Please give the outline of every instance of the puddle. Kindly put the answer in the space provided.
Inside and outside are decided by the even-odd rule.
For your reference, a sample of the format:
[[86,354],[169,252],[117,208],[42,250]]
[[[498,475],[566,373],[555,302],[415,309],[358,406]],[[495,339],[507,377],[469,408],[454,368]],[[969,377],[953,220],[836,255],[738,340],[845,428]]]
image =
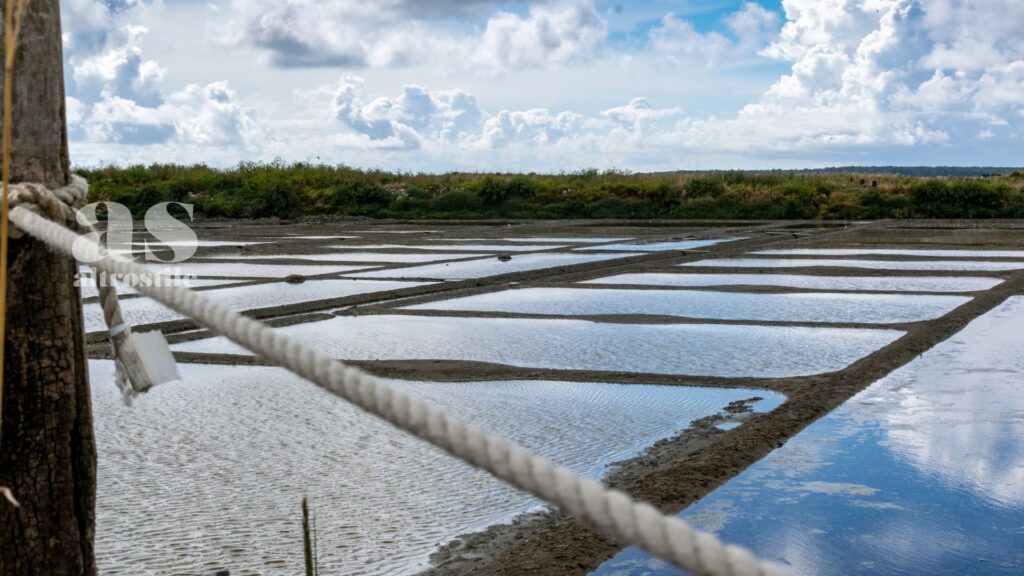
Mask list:
[[528,252],[558,249],[568,247],[548,244],[538,245],[510,244],[506,245],[498,244],[423,244],[411,245],[389,244],[377,244],[375,245],[353,245],[349,246],[343,245],[328,247],[336,249],[358,249],[363,250],[386,249],[416,250],[449,251],[492,252],[496,253],[505,252]]
[[523,237],[521,238],[502,238],[502,241],[511,242],[528,242],[551,243],[557,243],[561,242],[568,243],[592,243],[615,242],[621,242],[631,240],[631,238],[625,237],[612,238],[590,237]]
[[336,274],[368,269],[368,266],[358,266],[302,264],[276,264],[219,262],[209,263],[184,262],[155,267],[161,271],[174,272],[170,275],[190,275],[210,277],[249,278],[278,278],[283,279],[290,275],[296,275],[310,276],[328,274]]
[[[82,298],[94,297],[98,297],[98,290],[92,276],[87,277],[83,276],[80,281],[80,285]],[[213,286],[230,286],[236,283],[234,282],[222,280],[204,279],[188,279],[188,286],[194,288],[199,288]],[[135,288],[117,282],[116,287],[118,295],[125,295],[137,293]],[[162,279],[163,285],[179,285],[183,284],[184,280],[175,278]]]
[[441,230],[435,230],[417,229],[415,230],[353,230],[349,232],[359,234],[440,234]]
[[281,240],[347,240],[360,238],[357,236],[335,235],[294,235],[296,236],[288,235],[290,236],[281,237]]
[[295,260],[341,262],[396,263],[415,263],[432,262],[465,258],[480,258],[481,254],[460,254],[456,253],[438,254],[426,254],[422,253],[412,254],[353,252],[339,252],[331,254],[286,254],[264,255],[216,255],[203,257],[209,259],[256,260]]
[[843,294],[748,294],[705,291],[547,288],[526,288],[477,295],[410,306],[411,310],[477,311],[572,316],[624,315],[629,314],[662,315],[707,319],[845,323],[890,323],[913,322],[938,318],[969,301],[969,297]]
[[[300,499],[307,494],[316,517],[319,563],[324,574],[414,574],[425,567],[429,554],[449,539],[537,508],[541,503],[401,432],[285,372],[273,368],[182,365],[185,380],[158,387],[126,409],[113,383],[112,363],[94,360],[90,365],[99,460],[96,544],[100,573],[107,575],[198,574],[222,567],[238,574],[298,574],[302,568]],[[394,383],[400,388],[418,395],[575,470],[590,475],[686,428],[694,420],[718,413],[731,402],[758,396],[768,399],[756,408],[769,410],[783,399],[766,391],[530,381],[470,383]]]
[[[857,330],[824,328],[711,325],[650,325],[597,323],[573,320],[499,319],[375,315],[337,318],[282,328],[279,330],[341,360],[468,360],[534,368],[742,377],[780,377],[808,375],[838,370],[903,336],[903,332],[891,330]],[[223,337],[173,345],[174,350],[213,353],[249,354]]]
[[551,253],[544,254],[514,255],[510,261],[502,262],[494,256],[478,260],[447,263],[396,269],[391,269],[352,274],[353,277],[374,278],[432,278],[448,280],[461,280],[566,266],[625,258],[637,254],[595,254]]
[[1024,250],[974,250],[952,249],[897,249],[875,248],[838,248],[834,249],[816,248],[805,248],[803,249],[786,249],[766,250],[754,252],[754,254],[777,255],[837,256],[887,255],[917,257],[982,258],[1024,258]]
[[[990,313],[972,322],[965,330],[880,381],[684,512],[683,519],[716,533],[726,541],[748,547],[760,556],[789,564],[794,574],[844,575],[859,571],[882,574],[1003,574],[1024,572],[1024,550],[1021,546],[1024,521],[1024,396],[1020,391],[1024,376],[1024,330],[1024,297],[1014,297]],[[679,573],[631,548],[601,567],[596,575],[673,575]]]
[[[149,241],[149,248],[153,250],[170,247],[182,247],[193,246],[202,248],[209,247],[238,246],[242,246],[262,244],[267,244],[267,241],[218,240],[212,240],[200,239],[194,242],[178,241],[165,242],[153,241]],[[145,248],[146,244],[141,242],[137,242],[133,245],[137,250]]]
[[640,285],[698,287],[740,285],[790,287],[821,290],[936,292],[970,292],[987,290],[1002,283],[1002,279],[970,277],[855,277],[758,274],[694,274],[672,273],[640,273],[611,276],[582,282],[590,284]]
[[840,259],[748,259],[739,258],[735,259],[716,259],[680,264],[685,267],[779,268],[820,267],[839,267],[893,270],[952,271],[998,271],[1024,269],[1024,262],[947,261],[900,261]]
[[[409,282],[329,279],[325,280],[310,280],[300,284],[273,283],[220,289],[202,292],[205,296],[236,310],[247,310],[271,307],[407,288],[424,285],[424,283]],[[121,301],[121,310],[126,321],[132,325],[141,325],[180,319],[182,315],[149,298],[136,298]],[[99,304],[84,304],[83,311],[86,332],[107,330]]]
[[615,244],[582,248],[578,250],[610,250],[633,251],[657,251],[680,250],[692,250],[745,239],[746,238],[723,238],[725,239],[705,240],[692,240],[627,244]]

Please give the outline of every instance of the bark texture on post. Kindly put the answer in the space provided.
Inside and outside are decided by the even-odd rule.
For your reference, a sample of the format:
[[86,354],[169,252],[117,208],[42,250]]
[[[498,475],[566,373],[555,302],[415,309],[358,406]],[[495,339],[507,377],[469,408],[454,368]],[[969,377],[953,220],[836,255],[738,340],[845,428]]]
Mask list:
[[[82,317],[79,292],[73,281],[77,266],[70,259],[52,252],[33,239],[11,240],[9,255],[5,382],[0,458],[0,485],[10,487],[21,504],[20,510],[0,502],[0,576],[93,576],[96,572],[93,547],[95,511],[96,459],[89,390],[82,335]],[[14,73],[12,182],[34,181],[56,186],[68,183],[69,167],[66,135],[59,0],[31,0],[26,8]]]

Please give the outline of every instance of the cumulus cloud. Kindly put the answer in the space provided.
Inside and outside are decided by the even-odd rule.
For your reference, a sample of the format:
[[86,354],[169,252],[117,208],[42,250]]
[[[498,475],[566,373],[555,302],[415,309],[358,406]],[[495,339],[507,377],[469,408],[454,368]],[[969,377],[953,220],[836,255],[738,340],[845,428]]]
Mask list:
[[702,63],[710,67],[729,59],[751,57],[777,31],[779,24],[779,14],[750,1],[738,11],[727,16],[724,21],[728,34],[718,31],[698,32],[692,23],[671,13],[663,17],[659,26],[652,29],[649,35],[651,45],[654,51],[665,56],[673,63],[693,62]]
[[554,144],[566,139],[576,136],[583,123],[583,116],[573,112],[565,111],[553,114],[546,109],[533,109],[522,111],[502,111],[487,120],[484,125],[482,135],[482,143],[492,149],[503,148],[518,144],[532,144],[541,145]]
[[440,142],[454,143],[467,140],[479,129],[483,116],[474,96],[462,90],[434,91],[415,85],[405,86],[401,95],[395,98],[382,96],[371,98],[366,93],[364,81],[360,77],[344,76],[333,90],[333,105],[334,117],[352,131],[366,137],[372,145],[379,148],[408,150],[420,148],[422,139],[427,138]]
[[621,144],[626,143],[632,146],[643,146],[652,139],[657,138],[658,134],[673,131],[671,125],[665,125],[665,121],[673,118],[677,118],[684,112],[680,107],[662,108],[656,108],[646,97],[636,97],[627,105],[610,108],[601,112],[601,116],[613,121],[616,125],[608,137],[609,144],[616,142]]
[[514,13],[500,12],[490,19],[480,41],[479,51],[475,53],[478,61],[485,66],[498,66],[508,68],[525,68],[579,61],[591,56],[606,35],[605,23],[596,10],[592,2],[572,0],[556,3],[552,6],[538,5],[531,6],[526,17]]
[[[227,50],[216,55],[219,67],[234,58],[274,81],[275,74],[314,85],[315,103],[295,107],[271,101],[282,89],[261,94],[260,115],[244,104],[252,94],[237,94],[218,78],[234,78],[231,71],[167,84],[187,71],[166,72],[163,56],[143,53],[166,40],[138,24],[179,6],[146,0],[63,0],[71,139],[96,143],[163,145],[196,147],[200,161],[215,147],[237,159],[268,151],[300,159],[332,146],[368,164],[401,167],[404,161],[425,169],[457,167],[534,169],[598,164],[663,169],[679,163],[713,165],[721,158],[736,159],[730,165],[769,165],[776,159],[836,158],[846,162],[852,153],[927,146],[943,150],[965,145],[989,149],[1024,138],[1024,44],[1016,24],[1024,17],[1024,2],[1003,0],[782,0],[783,15],[750,1],[705,31],[680,15],[666,14],[649,32],[620,41],[615,11],[596,11],[594,0],[380,0],[212,0],[208,39]],[[404,68],[420,82],[383,95],[352,75],[323,86],[336,73],[315,68]],[[756,95],[733,112],[703,95],[718,81]],[[500,74],[494,85],[513,86],[520,76],[530,84],[552,79],[552,90],[525,90],[507,98],[493,87],[475,89],[479,98],[455,86],[477,85]],[[665,62],[689,66],[690,74],[664,74],[664,80],[651,81],[651,70],[664,71]],[[765,82],[763,72],[747,77],[752,63],[786,70]],[[613,97],[598,94],[591,88],[610,77],[617,84]],[[564,87],[577,78],[589,88],[576,94]],[[406,72],[367,72],[374,81]],[[683,113],[686,109],[715,109],[716,115]],[[634,92],[622,92],[634,78],[642,80]],[[309,68],[301,74],[279,70]]]
[[967,138],[978,132],[978,125],[1004,125],[1020,118],[1024,103],[1022,78],[1024,47],[1016,31],[1002,23],[983,35],[977,34],[979,22],[991,20],[990,14],[1002,10],[1005,16],[1024,15],[1019,1],[979,2],[971,0],[943,0],[927,3],[917,0],[829,0],[783,0],[787,21],[778,39],[761,53],[791,63],[790,71],[777,80],[758,102],[745,106],[733,120],[695,120],[683,126],[684,137],[691,142],[703,139],[748,149],[765,148],[797,149],[884,145],[923,145],[948,142],[956,136]]
[[70,61],[77,97],[86,101],[94,101],[110,96],[126,98],[145,106],[154,106],[162,103],[157,84],[163,79],[166,72],[156,61],[144,59],[139,42],[148,31],[146,27],[130,25],[107,36],[104,48],[97,52],[83,57],[71,56]]
[[176,130],[176,138],[183,143],[202,146],[230,146],[245,149],[258,148],[258,141],[265,136],[265,132],[255,119],[252,111],[239,104],[236,93],[230,88],[227,82],[219,81],[202,86],[193,84],[168,96],[166,105],[163,109],[167,115],[173,119]]
[[482,0],[422,2],[392,0],[376,3],[348,0],[228,0],[224,11],[232,16],[226,21],[210,26],[210,36],[220,45],[233,49],[250,49],[263,56],[273,66],[281,68],[335,67],[339,68],[398,67],[431,63],[463,68],[469,65],[487,70],[534,67],[578,61],[590,55],[605,36],[604,23],[590,0],[559,0],[553,3],[531,5],[524,16],[511,12],[498,11],[483,21],[483,32],[478,34],[470,28],[457,29],[434,22],[431,18],[479,10],[497,3]]
[[76,110],[79,122],[89,141],[136,145],[171,144],[206,147],[233,147],[251,150],[265,134],[253,117],[252,112],[238,104],[235,94],[225,82],[215,82],[204,86],[191,85],[168,95],[165,103],[154,107],[147,107],[126,98],[110,95],[91,106],[87,113],[76,99],[69,99],[68,110]]

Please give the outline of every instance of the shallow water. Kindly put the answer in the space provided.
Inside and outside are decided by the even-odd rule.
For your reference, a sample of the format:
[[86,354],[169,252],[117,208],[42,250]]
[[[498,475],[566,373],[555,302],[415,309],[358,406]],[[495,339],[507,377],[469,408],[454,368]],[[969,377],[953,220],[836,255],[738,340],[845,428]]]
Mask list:
[[[401,360],[420,359],[480,361],[535,368],[744,377],[781,377],[807,375],[838,370],[903,336],[903,332],[891,330],[851,330],[847,329],[688,324],[674,325],[608,324],[573,320],[501,319],[426,317],[396,315],[345,316],[283,328],[279,330],[341,360]],[[178,351],[245,354],[249,353],[221,337],[172,345]]]
[[229,262],[217,263],[205,263],[185,262],[178,264],[171,264],[157,269],[173,271],[175,275],[191,275],[211,277],[250,278],[278,278],[283,279],[288,276],[296,274],[306,276],[343,273],[369,269],[373,266],[353,266],[322,264],[288,264],[234,263]]
[[[204,296],[239,311],[280,306],[342,297],[401,289],[423,285],[425,283],[388,281],[326,279],[328,280],[309,280],[301,284],[271,283],[203,291]],[[120,305],[125,320],[131,325],[141,325],[180,319],[182,315],[149,298],[134,298],[120,301]],[[99,304],[93,303],[82,306],[86,332],[107,329]]]
[[358,236],[338,235],[290,235],[288,236],[281,237],[282,240],[343,240],[360,238]]
[[[749,547],[760,556],[790,564],[794,574],[843,575],[858,572],[877,574],[992,575],[1024,573],[1024,442],[1024,333],[1024,297],[1014,297],[990,313],[972,322],[966,329],[869,388],[685,512],[682,517],[697,526],[717,532],[725,541]],[[666,575],[679,574],[635,550],[627,550],[595,572],[602,575]]]
[[679,250],[692,250],[745,239],[743,238],[723,238],[725,239],[703,240],[690,240],[659,242],[641,242],[629,244],[615,244],[582,248],[578,250],[610,250],[633,251],[656,251]]
[[406,307],[419,310],[478,311],[572,316],[640,314],[677,316],[705,319],[844,323],[890,323],[913,322],[938,318],[972,299],[967,297],[951,296],[868,295],[827,293],[815,294],[749,294],[703,291],[558,288],[523,288],[439,301]]
[[[213,286],[230,286],[238,283],[229,280],[173,278],[161,279],[163,285],[186,285],[192,288],[197,288]],[[94,297],[98,296],[98,290],[92,277],[82,277],[80,281],[81,294],[83,298]],[[135,288],[116,281],[115,285],[118,295],[125,295],[137,293]]]
[[895,291],[918,292],[967,292],[988,290],[1004,281],[996,278],[958,277],[860,277],[814,276],[768,274],[696,274],[674,273],[639,273],[619,275],[585,281],[589,284],[679,286],[683,287],[696,286],[700,287],[737,285],[790,287],[823,290]]
[[[220,240],[215,240],[199,239],[194,242],[180,241],[164,242],[152,241],[148,241],[149,248],[155,250],[170,247],[185,247],[189,246],[202,247],[244,246],[249,245],[265,244],[269,241]],[[133,246],[138,249],[144,249],[147,243],[137,242]]]
[[500,240],[508,242],[526,242],[557,243],[562,242],[569,243],[591,243],[614,242],[620,242],[630,240],[632,238],[624,237],[611,238],[603,237],[591,237],[576,236],[572,237],[531,237],[503,238]]
[[918,257],[981,258],[1024,258],[1024,250],[974,250],[952,249],[897,249],[875,248],[835,248],[831,249],[819,248],[804,248],[800,249],[778,249],[753,252],[754,254],[777,255],[837,256],[889,255]]
[[359,252],[338,252],[331,254],[286,254],[264,255],[217,255],[204,257],[211,259],[256,260],[295,260],[341,262],[396,263],[412,263],[433,262],[465,258],[480,258],[482,254],[460,254],[456,253],[436,254],[427,254],[423,253],[407,254]]
[[353,274],[352,277],[375,278],[425,278],[451,280],[461,280],[566,266],[624,258],[637,254],[595,254],[551,253],[543,254],[513,255],[510,261],[503,262],[494,257],[478,260],[429,265],[395,269],[389,269]]
[[[411,574],[422,568],[433,549],[457,535],[480,529],[537,507],[540,503],[406,435],[282,371],[273,368],[182,365],[185,381],[162,385],[125,408],[114,386],[111,362],[90,362],[99,460],[97,516],[97,556],[101,575],[198,574],[221,567],[235,574],[293,575],[302,572],[300,498],[308,494],[316,519],[320,566],[325,574]],[[594,476],[609,463],[632,456],[644,447],[686,428],[692,420],[718,413],[732,401],[763,397],[758,410],[772,410],[783,398],[765,391],[531,381],[471,383],[394,383],[400,387],[579,472]]]
[[714,259],[682,264],[680,266],[691,267],[774,268],[819,267],[838,267],[895,270],[954,271],[996,271],[1024,269],[1024,262],[947,261],[901,261],[838,259],[752,259],[735,258],[737,259]]
[[566,248],[566,246],[547,244],[539,245],[509,244],[505,245],[499,244],[461,244],[387,244],[365,245],[353,245],[349,246],[343,245],[333,246],[329,248],[338,249],[358,249],[362,250],[387,249],[450,251],[490,252],[494,253],[511,252],[530,252]]

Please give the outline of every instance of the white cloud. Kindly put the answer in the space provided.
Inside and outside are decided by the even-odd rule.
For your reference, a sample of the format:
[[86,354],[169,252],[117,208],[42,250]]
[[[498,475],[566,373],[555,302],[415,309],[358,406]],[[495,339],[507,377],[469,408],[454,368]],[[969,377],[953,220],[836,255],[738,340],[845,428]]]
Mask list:
[[494,3],[480,0],[465,2],[427,2],[393,1],[370,3],[354,0],[228,0],[223,11],[232,17],[210,27],[209,34],[220,45],[233,49],[250,49],[266,58],[272,66],[283,68],[304,68],[327,67],[357,69],[435,64],[461,69],[468,66],[489,71],[535,67],[576,62],[588,58],[605,37],[604,23],[590,0],[561,0],[548,4],[530,5],[527,15],[498,11],[485,20],[482,33],[476,34],[472,28],[456,28],[433,23],[426,19],[433,15],[469,10]]
[[555,144],[563,140],[576,136],[583,123],[584,117],[574,112],[565,111],[554,114],[545,109],[533,109],[522,111],[502,111],[487,120],[483,125],[482,142],[487,148],[496,149],[503,148],[518,144],[541,145]]
[[427,138],[441,142],[455,143],[466,140],[479,131],[483,116],[472,95],[462,90],[432,91],[416,85],[406,85],[398,98],[383,97],[369,98],[366,93],[363,79],[353,76],[346,76],[341,79],[333,91],[334,116],[351,130],[366,137],[373,146],[386,149],[417,149],[421,147],[421,138]]
[[149,30],[142,26],[128,25],[121,31],[108,35],[105,46],[101,51],[84,57],[72,56],[69,60],[76,87],[75,93],[78,98],[88,101],[95,101],[108,96],[116,96],[130,99],[144,105],[158,105],[161,100],[157,85],[163,78],[166,72],[157,62],[143,58],[139,42]]
[[479,50],[475,53],[477,61],[484,67],[494,66],[517,69],[576,62],[589,58],[606,36],[605,23],[596,10],[592,2],[579,0],[554,2],[552,6],[532,5],[526,17],[514,13],[500,12],[490,19],[479,43]]
[[713,67],[731,59],[748,58],[764,45],[777,31],[779,23],[778,14],[768,10],[758,4],[749,2],[738,11],[727,16],[723,21],[732,37],[716,30],[705,33],[698,32],[692,23],[673,14],[669,14],[663,17],[659,26],[650,31],[650,42],[654,51],[666,57],[673,63],[694,62]]
[[996,32],[978,36],[974,29],[983,14],[997,8],[986,2],[942,0],[933,4],[914,0],[783,0],[787,21],[778,40],[762,53],[791,62],[791,72],[779,78],[759,102],[745,106],[734,119],[695,121],[685,127],[690,142],[705,138],[751,149],[775,147],[781,149],[863,147],[885,145],[910,146],[949,142],[955,133],[967,139],[979,129],[974,124],[1005,123],[1009,117],[1018,116],[1024,104],[1023,79],[1017,70],[1024,71],[1024,43],[1012,29],[1001,25]]
[[134,145],[173,144],[202,147],[232,147],[242,150],[257,149],[260,139],[266,135],[253,118],[251,112],[237,103],[235,94],[225,82],[216,82],[204,86],[190,85],[167,96],[165,103],[155,107],[147,107],[125,98],[109,95],[93,105],[87,115],[80,105],[75,106],[79,120],[89,141]]
[[168,96],[168,104],[161,109],[174,121],[177,139],[182,143],[201,146],[226,146],[244,149],[258,149],[260,140],[266,136],[265,132],[255,120],[252,111],[239,104],[235,93],[225,81],[219,81],[202,86],[194,84]]
[[[678,167],[801,165],[869,158],[888,162],[898,146],[923,158],[933,150],[1018,148],[1024,135],[1024,40],[1016,24],[1024,17],[1024,2],[1009,0],[782,0],[785,18],[751,1],[704,31],[680,15],[667,15],[647,34],[624,31],[613,10],[597,11],[592,0],[498,2],[490,0],[215,0],[207,7],[149,0],[63,0],[72,143],[88,143],[91,158],[168,154],[175,160],[248,159],[263,153],[297,160],[332,153],[348,163],[418,169],[566,169],[588,165],[659,169]],[[206,18],[209,36],[186,50],[158,23],[165,14],[180,22]],[[337,82],[340,69],[361,68],[366,81],[348,76]],[[679,65],[666,72],[665,61]]]

